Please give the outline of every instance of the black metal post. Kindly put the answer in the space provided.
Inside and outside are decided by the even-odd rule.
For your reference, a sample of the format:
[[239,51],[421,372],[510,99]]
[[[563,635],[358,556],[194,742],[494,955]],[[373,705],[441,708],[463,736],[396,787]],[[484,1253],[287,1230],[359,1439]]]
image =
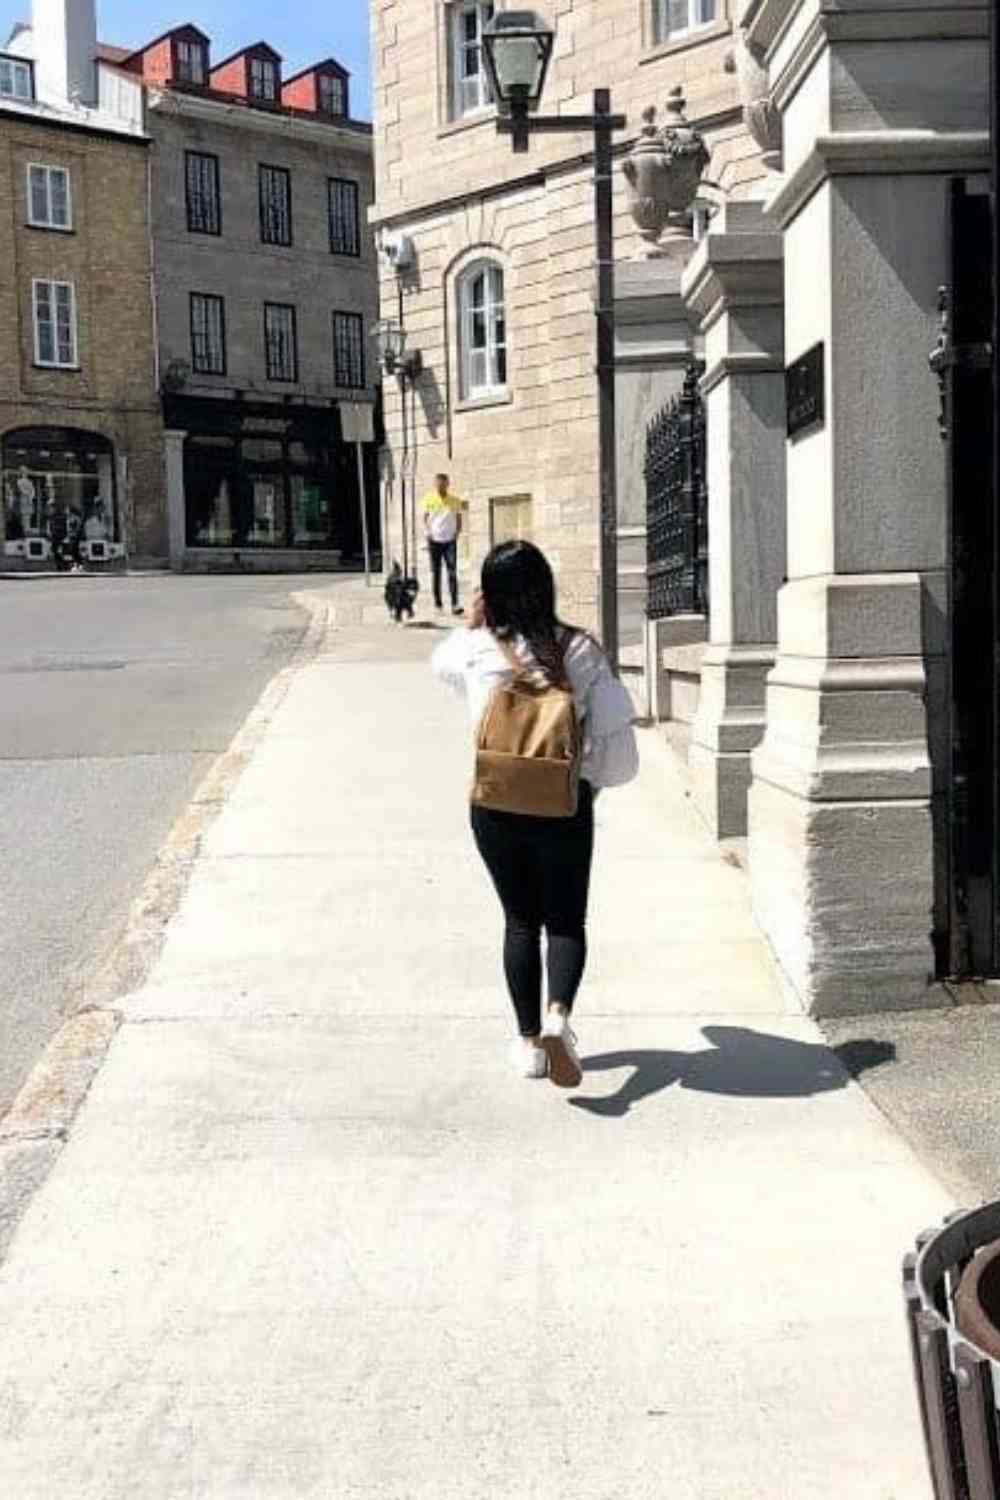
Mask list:
[[511,106],[510,113],[497,118],[497,131],[513,137],[515,151],[525,151],[531,133],[575,133],[592,128],[594,135],[594,164],[597,277],[596,297],[599,452],[600,520],[601,627],[604,649],[614,672],[619,668],[618,590],[617,448],[615,370],[615,279],[613,217],[613,132],[626,128],[626,116],[612,114],[610,90],[600,89],[594,92],[594,110],[591,116],[530,116],[518,101]]
[[612,136],[610,90],[600,88],[594,92],[594,138],[597,281],[597,362],[599,419],[601,620],[603,647],[615,674],[619,666],[617,441],[615,371],[615,278],[613,220]]
[[[992,265],[993,308],[992,331],[993,408],[993,491],[992,500],[994,520],[993,593],[993,705],[994,747],[993,786],[1000,789],[1000,0],[992,0],[990,25],[991,37],[990,59],[991,133]],[[1000,791],[994,797],[993,852],[994,887],[993,898],[993,973],[1000,973]]]
[[520,100],[514,100],[511,107],[512,139],[512,148],[514,153],[521,154],[526,153],[529,149],[529,113],[526,101]]

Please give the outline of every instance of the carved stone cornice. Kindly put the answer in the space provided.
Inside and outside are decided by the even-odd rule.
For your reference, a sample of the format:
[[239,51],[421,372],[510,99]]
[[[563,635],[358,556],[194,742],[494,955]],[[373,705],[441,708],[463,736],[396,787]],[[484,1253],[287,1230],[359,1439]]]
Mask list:
[[706,332],[726,311],[739,306],[782,306],[784,299],[783,272],[783,243],[781,234],[775,233],[710,233],[700,243],[682,278],[681,289],[684,301],[690,312],[698,318],[700,330]]
[[[987,36],[989,26],[989,0],[958,0],[951,4],[941,4],[939,0],[929,0],[922,4],[915,0],[856,0],[850,10],[831,6],[828,0],[821,0],[809,30],[818,27],[832,40],[885,41],[923,38],[941,40]],[[737,23],[747,30],[750,42],[768,57],[779,44],[806,0],[747,0]]]
[[887,129],[873,132],[841,132],[817,136],[812,151],[787,179],[765,208],[767,219],[783,229],[792,221],[825,180],[838,175],[893,175],[987,173],[990,161],[990,137],[988,131],[947,132]]
[[784,32],[802,0],[749,0],[739,19],[739,24],[747,31],[750,41],[766,55]]

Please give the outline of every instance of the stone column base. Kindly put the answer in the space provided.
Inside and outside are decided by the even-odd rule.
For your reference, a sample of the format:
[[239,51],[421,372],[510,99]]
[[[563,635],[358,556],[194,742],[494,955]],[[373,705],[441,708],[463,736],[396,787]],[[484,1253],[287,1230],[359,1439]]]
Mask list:
[[705,615],[677,615],[655,620],[646,619],[644,625],[645,715],[654,722],[666,721],[674,717],[669,680],[663,664],[664,652],[668,649],[702,644],[707,639],[708,623]]
[[753,783],[749,797],[749,861],[755,914],[808,1013],[824,1016],[933,1005],[934,850],[927,706],[928,656],[921,575],[900,573],[812,578],[787,584],[779,597],[780,654],[767,683],[767,734],[752,756]]
[[933,1006],[934,955],[930,939],[933,892],[931,861],[931,816],[928,802],[815,802],[755,779],[749,794],[749,855],[754,913],[808,1015],[824,1017]]
[[775,647],[718,645],[710,646],[702,659],[699,707],[693,724],[689,758],[694,800],[699,813],[717,838],[743,837],[747,831],[747,796],[751,781],[751,753],[763,738],[766,720],[766,678],[775,661]]

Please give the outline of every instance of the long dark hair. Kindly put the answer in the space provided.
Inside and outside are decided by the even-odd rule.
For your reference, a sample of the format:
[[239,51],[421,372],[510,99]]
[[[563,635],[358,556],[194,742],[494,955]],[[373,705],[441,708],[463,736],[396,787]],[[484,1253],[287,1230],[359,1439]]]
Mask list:
[[558,684],[566,681],[563,646],[559,634],[573,629],[560,620],[556,612],[556,591],[552,570],[543,553],[529,541],[516,540],[502,543],[492,549],[482,567],[481,582],[487,626],[500,641],[511,642],[519,635],[526,641],[535,660],[548,680]]

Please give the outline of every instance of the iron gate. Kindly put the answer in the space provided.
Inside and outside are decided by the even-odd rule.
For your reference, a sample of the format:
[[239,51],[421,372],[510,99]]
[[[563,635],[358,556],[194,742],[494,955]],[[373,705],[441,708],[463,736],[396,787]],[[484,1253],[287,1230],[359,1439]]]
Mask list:
[[646,437],[647,541],[648,618],[655,619],[682,613],[708,614],[709,602],[705,408],[698,383],[705,366],[693,360],[687,367],[682,391],[649,424]]
[[950,654],[949,679],[950,751],[947,774],[948,885],[944,931],[940,933],[938,960],[940,972],[958,977],[996,975],[1000,969],[1000,602],[997,557],[998,542],[993,339],[993,213],[989,195],[968,193],[963,179],[953,183],[951,206],[951,282],[941,293],[941,336],[930,361],[941,382],[941,430],[948,447],[950,594]]

